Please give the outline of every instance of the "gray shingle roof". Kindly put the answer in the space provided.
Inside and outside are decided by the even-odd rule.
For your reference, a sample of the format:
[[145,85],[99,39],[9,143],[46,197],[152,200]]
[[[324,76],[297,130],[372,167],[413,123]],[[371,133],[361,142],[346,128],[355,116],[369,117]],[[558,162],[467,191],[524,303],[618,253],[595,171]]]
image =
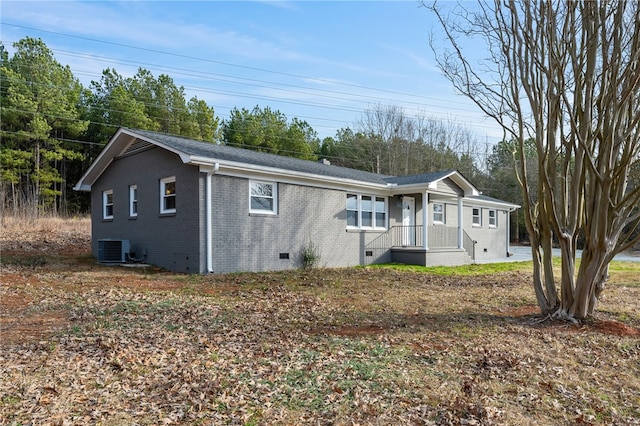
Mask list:
[[134,134],[146,137],[168,147],[192,156],[197,156],[220,161],[229,161],[311,174],[381,184],[386,184],[390,176],[332,165],[322,164],[318,162],[310,161],[228,146],[198,141],[182,137],[169,135],[145,130],[127,129]]

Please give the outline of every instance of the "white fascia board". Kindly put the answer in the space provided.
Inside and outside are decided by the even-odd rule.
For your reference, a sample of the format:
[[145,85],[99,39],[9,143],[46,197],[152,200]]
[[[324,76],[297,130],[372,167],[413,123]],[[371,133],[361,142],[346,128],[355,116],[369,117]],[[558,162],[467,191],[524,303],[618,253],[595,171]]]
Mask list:
[[393,194],[396,195],[406,193],[410,191],[419,193],[427,191],[432,194],[451,195],[449,192],[441,191],[437,190],[437,183],[445,179],[449,178],[462,190],[465,196],[475,196],[480,195],[480,192],[465,178],[456,171],[452,171],[446,175],[434,181],[402,185],[396,185],[393,189]]
[[380,184],[307,173],[235,162],[215,160],[210,158],[192,156],[189,164],[201,166],[210,166],[216,163],[220,165],[216,174],[243,178],[269,180],[285,183],[340,190],[348,190],[360,192],[367,191],[377,195],[388,196],[390,188],[387,184]]
[[116,156],[123,152],[126,148],[135,138],[131,139],[124,147],[119,146],[125,142],[120,142],[120,136],[125,133],[131,136],[131,132],[127,132],[124,128],[119,128],[87,170],[82,176],[73,189],[77,191],[90,191],[92,185],[110,164]]
[[423,193],[427,191],[431,194],[447,195],[454,196],[449,192],[437,190],[435,186],[431,186],[430,183],[420,183],[418,184],[398,185],[390,188],[393,195],[399,195],[413,193]]
[[[96,159],[74,187],[74,190],[81,191],[90,191],[92,185],[106,169],[112,163],[113,159],[120,155],[137,139],[139,139],[178,155],[184,163],[188,163],[191,157],[183,152],[158,142],[154,139],[146,137],[128,129],[123,128],[119,128],[114,135],[106,145]],[[123,139],[124,134],[127,138]]]
[[476,187],[463,176],[457,172],[452,172],[448,177],[452,179],[464,192],[465,196],[469,196],[480,195],[480,193]]
[[511,211],[516,210],[522,206],[508,202],[495,201],[478,199],[469,198],[465,197],[463,200],[465,206],[482,207],[493,207],[499,209],[503,209]]
[[81,184],[80,182],[73,187],[73,188],[75,191],[79,191],[90,192],[91,190],[91,185],[87,184]]

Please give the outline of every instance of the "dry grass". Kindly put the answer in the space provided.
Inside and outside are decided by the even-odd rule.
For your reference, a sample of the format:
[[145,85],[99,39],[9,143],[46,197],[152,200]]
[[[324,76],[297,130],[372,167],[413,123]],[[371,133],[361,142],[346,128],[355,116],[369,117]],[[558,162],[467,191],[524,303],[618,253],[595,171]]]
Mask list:
[[87,250],[91,234],[91,220],[88,216],[65,218],[48,216],[33,218],[3,216],[0,237],[0,251],[5,252],[13,252],[18,251],[48,253],[58,253],[62,250],[73,251],[80,249]]
[[43,216],[31,218],[8,216],[2,217],[2,226],[3,232],[22,235],[33,233],[43,233],[47,234],[58,233],[63,233],[90,234],[91,230],[91,221],[89,216],[78,216],[70,218],[66,218],[53,216]]
[[87,242],[83,251],[65,249],[56,254],[27,250],[4,254],[0,293],[0,424],[93,424],[108,425],[205,424],[286,425],[290,424],[455,425],[640,425],[640,264],[616,264],[597,319],[586,324],[538,323],[528,267],[489,274],[452,276],[378,268],[291,271],[263,274],[188,276],[157,271],[98,266],[87,256]]

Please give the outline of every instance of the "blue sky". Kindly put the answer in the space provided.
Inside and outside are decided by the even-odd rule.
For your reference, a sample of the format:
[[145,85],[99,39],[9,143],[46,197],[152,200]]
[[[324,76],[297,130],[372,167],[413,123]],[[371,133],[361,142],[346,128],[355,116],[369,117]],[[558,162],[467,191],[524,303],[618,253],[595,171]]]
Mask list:
[[195,96],[206,101],[221,119],[227,119],[231,108],[269,107],[282,112],[290,119],[294,117],[307,121],[321,137],[334,136],[336,129],[347,127],[356,128],[365,110],[378,104],[401,107],[408,116],[418,115],[454,121],[471,129],[482,143],[496,141],[502,136],[496,125],[484,117],[470,101],[457,94],[436,67],[428,40],[435,18],[417,1],[233,1],[206,1],[184,2],[156,1],[3,1],[0,6],[2,44],[12,53],[11,44],[26,36],[41,38],[53,52],[59,62],[70,67],[84,85],[99,79],[103,69],[110,67],[127,76],[134,75],[138,67],[146,68],[156,76],[163,73],[171,76],[176,84],[184,86],[187,97]]

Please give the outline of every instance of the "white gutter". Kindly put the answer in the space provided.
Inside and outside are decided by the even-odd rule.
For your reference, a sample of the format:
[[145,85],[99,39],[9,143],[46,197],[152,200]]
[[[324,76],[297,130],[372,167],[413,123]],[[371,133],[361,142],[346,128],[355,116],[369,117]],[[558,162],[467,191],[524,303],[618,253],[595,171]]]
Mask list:
[[[271,175],[281,181],[283,177],[305,181],[316,181],[324,183],[331,182],[343,185],[351,185],[359,187],[365,186],[385,191],[389,189],[389,184],[385,183],[374,183],[363,181],[310,173],[251,164],[228,161],[219,161],[215,160],[215,164],[219,164],[220,174],[231,175],[238,174],[257,173],[265,175]],[[209,166],[214,164],[213,160],[205,157],[192,156],[184,163],[202,166]]]

